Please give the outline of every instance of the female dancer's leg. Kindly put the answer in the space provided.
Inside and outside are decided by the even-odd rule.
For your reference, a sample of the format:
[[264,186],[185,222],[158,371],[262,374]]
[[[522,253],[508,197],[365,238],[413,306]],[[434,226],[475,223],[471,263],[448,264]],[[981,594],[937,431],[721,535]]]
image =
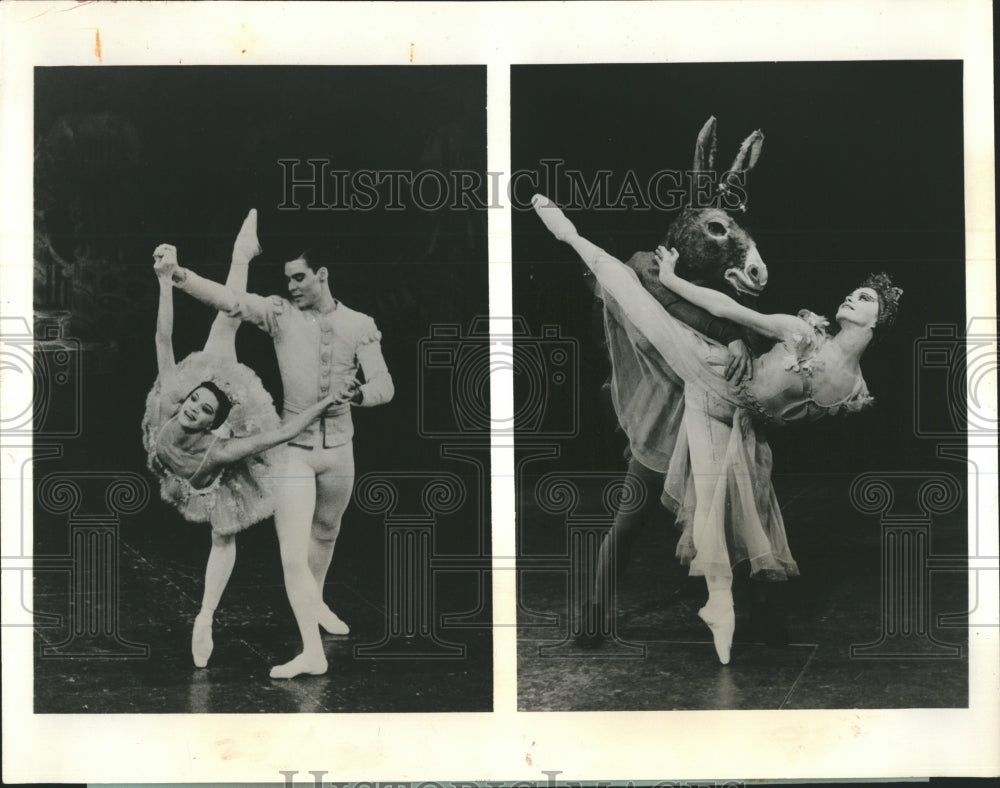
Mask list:
[[206,569],[205,585],[201,609],[194,622],[192,641],[192,652],[196,667],[205,667],[213,650],[212,627],[214,613],[231,575],[236,560],[236,545],[234,535],[222,535],[212,532],[212,545]]
[[735,625],[734,603],[732,593],[732,578],[724,530],[726,479],[719,476],[727,472],[722,470],[732,427],[711,414],[719,407],[707,393],[690,385],[685,388],[685,407],[684,422],[688,437],[690,461],[696,495],[693,534],[697,563],[700,558],[708,568],[705,574],[709,595],[708,603],[697,614],[711,629],[718,658],[722,664],[728,664]]
[[[249,262],[261,252],[257,236],[257,210],[251,210],[244,221],[234,244],[230,267],[225,285],[234,292],[245,293],[248,279]],[[230,359],[235,360],[235,336],[241,321],[237,318],[231,318],[220,312],[214,320],[205,346],[204,351]]]
[[721,663],[728,664],[735,621],[731,588],[732,578],[721,518],[724,514],[725,500],[715,500],[717,492],[724,495],[724,486],[717,483],[731,428],[722,421],[710,415],[720,403],[708,403],[708,394],[700,384],[698,363],[688,364],[674,345],[674,334],[666,330],[661,307],[641,286],[632,272],[612,256],[578,234],[574,226],[557,207],[539,194],[533,198],[533,207],[543,222],[556,238],[569,244],[596,276],[603,289],[623,307],[631,322],[669,362],[675,361],[689,371],[690,379],[680,367],[674,371],[685,380],[685,423],[688,435],[690,456],[697,498],[694,533],[696,549],[702,561],[709,560],[714,570],[705,573],[709,591],[709,602],[698,614],[712,630],[714,643]]
[[[211,550],[206,567],[204,595],[201,609],[195,620],[192,635],[192,653],[196,667],[205,667],[213,649],[212,629],[214,612],[228,583],[235,563],[236,553],[236,544],[233,536],[223,536],[213,533]],[[257,237],[257,213],[253,209],[245,219],[234,245],[230,268],[226,282],[226,286],[237,292],[246,292],[250,260],[261,252]],[[219,312],[214,320],[203,351],[228,359],[236,360],[235,337],[240,321]]]

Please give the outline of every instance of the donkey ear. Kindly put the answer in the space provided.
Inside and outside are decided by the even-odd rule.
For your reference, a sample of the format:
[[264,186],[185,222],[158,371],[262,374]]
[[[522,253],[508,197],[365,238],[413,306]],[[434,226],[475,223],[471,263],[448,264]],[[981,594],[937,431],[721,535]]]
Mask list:
[[732,172],[748,172],[756,165],[761,153],[764,136],[760,130],[756,130],[744,140],[729,171]]
[[715,166],[716,146],[716,116],[711,116],[706,122],[699,133],[696,144],[693,166],[693,172],[713,171]]

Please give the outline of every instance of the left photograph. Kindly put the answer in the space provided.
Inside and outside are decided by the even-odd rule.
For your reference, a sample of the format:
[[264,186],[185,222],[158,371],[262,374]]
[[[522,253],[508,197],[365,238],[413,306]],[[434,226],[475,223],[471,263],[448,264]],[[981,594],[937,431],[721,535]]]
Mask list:
[[448,712],[493,710],[490,563],[486,98],[485,67],[175,67],[36,67],[34,95],[34,314],[21,319],[33,360],[33,586],[22,582],[22,603],[35,624],[34,705],[36,713]]

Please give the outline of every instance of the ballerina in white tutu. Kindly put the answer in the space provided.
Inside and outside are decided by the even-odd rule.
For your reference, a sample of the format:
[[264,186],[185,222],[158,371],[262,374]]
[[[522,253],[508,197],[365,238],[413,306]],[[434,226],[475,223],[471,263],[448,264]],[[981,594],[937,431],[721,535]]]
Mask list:
[[[274,408],[272,399],[254,372],[236,360],[235,337],[240,321],[219,313],[213,323],[205,347],[175,364],[172,342],[173,312],[171,272],[161,264],[163,246],[154,251],[154,269],[158,277],[160,294],[156,333],[158,377],[148,396],[141,430],[149,467],[158,476],[163,499],[176,507],[185,520],[210,523],[212,544],[207,565],[202,605],[193,625],[192,653],[195,666],[206,667],[213,648],[212,619],[232,572],[236,556],[235,534],[274,514],[272,487],[276,447],[294,438],[320,416],[327,407],[349,400],[356,390],[356,381],[282,423]],[[256,211],[249,212],[234,245],[227,286],[245,292],[250,260],[260,253],[256,230]]]
[[732,359],[724,347],[705,338],[668,314],[640,283],[634,271],[578,234],[572,223],[544,195],[533,198],[534,210],[557,239],[570,244],[597,278],[608,315],[608,343],[613,369],[612,389],[621,424],[627,433],[641,414],[631,413],[638,377],[664,375],[655,364],[637,364],[635,347],[651,347],[683,385],[684,407],[666,477],[663,500],[676,512],[683,531],[676,553],[692,574],[705,576],[710,598],[698,615],[709,626],[720,662],[728,664],[735,622],[732,592],[732,566],[748,560],[752,576],[778,580],[799,574],[785,535],[784,524],[771,481],[772,456],[761,427],[858,411],[872,403],[860,369],[860,358],[876,334],[893,324],[901,292],[885,274],[872,275],[848,296],[835,313],[839,331],[827,332],[827,320],[806,310],[794,315],[759,313],[742,306],[723,293],[691,283],[675,275],[677,252],[660,247],[656,254],[662,283],[691,303],[719,317],[747,327],[774,342],[770,350],[754,359],[752,373],[737,384],[724,374]]

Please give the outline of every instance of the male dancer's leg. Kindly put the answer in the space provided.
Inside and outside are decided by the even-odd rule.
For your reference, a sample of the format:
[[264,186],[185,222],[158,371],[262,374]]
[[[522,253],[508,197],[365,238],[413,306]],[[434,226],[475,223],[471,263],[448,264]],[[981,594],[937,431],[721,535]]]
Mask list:
[[579,646],[596,646],[602,637],[609,634],[611,620],[615,613],[618,586],[630,561],[632,545],[658,510],[662,511],[660,500],[663,487],[664,475],[647,467],[633,457],[629,462],[627,471],[628,483],[636,485],[640,488],[643,501],[640,507],[634,510],[618,510],[613,525],[603,540],[598,557],[593,589],[593,597],[585,602],[583,614],[593,618],[585,626],[586,633],[596,633],[597,636],[585,634],[577,640]]
[[352,441],[339,447],[323,450],[324,461],[322,470],[317,474],[316,481],[317,492],[310,536],[308,558],[310,571],[316,584],[318,595],[316,614],[320,625],[329,633],[345,635],[349,633],[349,628],[323,601],[323,593],[326,576],[331,562],[343,515],[350,501],[354,479],[354,459]]
[[290,678],[304,673],[318,675],[326,672],[328,666],[323,649],[316,617],[316,587],[307,560],[310,528],[316,501],[316,481],[315,472],[310,461],[312,452],[290,446],[286,449],[286,460],[283,477],[276,493],[275,521],[281,555],[286,592],[303,642],[303,651],[289,662],[272,668],[270,674],[272,678]]

